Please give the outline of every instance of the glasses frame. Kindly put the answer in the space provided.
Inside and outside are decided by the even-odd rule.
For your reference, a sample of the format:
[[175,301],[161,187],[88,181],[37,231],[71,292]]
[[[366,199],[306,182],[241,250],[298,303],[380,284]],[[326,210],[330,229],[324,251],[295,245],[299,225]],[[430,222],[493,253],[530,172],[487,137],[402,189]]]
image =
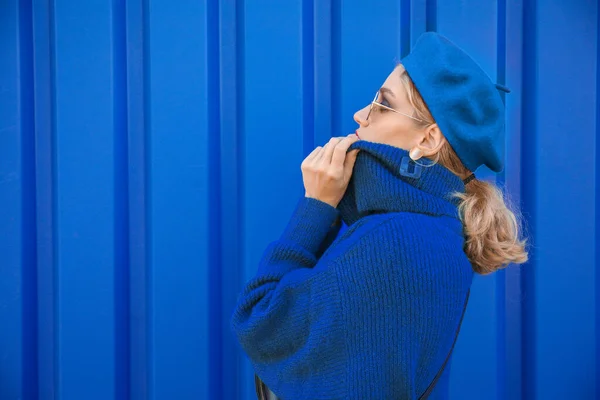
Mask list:
[[390,107],[386,106],[376,100],[379,98],[380,91],[378,90],[375,95],[374,99],[373,100],[370,104],[369,112],[368,113],[366,119],[368,121],[370,116],[373,109],[373,106],[376,105],[383,108],[405,116],[417,121],[427,124],[430,122],[428,122],[423,120],[412,116],[394,109]]

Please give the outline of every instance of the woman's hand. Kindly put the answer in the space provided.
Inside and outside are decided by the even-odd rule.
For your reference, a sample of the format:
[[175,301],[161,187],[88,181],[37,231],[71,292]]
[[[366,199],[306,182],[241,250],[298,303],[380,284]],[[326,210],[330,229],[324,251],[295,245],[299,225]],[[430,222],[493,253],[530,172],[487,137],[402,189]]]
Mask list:
[[351,144],[359,140],[355,133],[344,137],[334,137],[323,147],[319,146],[308,155],[301,165],[304,184],[306,192],[305,196],[319,200],[336,207],[341,200],[347,188],[352,172],[353,167],[359,150],[347,151]]

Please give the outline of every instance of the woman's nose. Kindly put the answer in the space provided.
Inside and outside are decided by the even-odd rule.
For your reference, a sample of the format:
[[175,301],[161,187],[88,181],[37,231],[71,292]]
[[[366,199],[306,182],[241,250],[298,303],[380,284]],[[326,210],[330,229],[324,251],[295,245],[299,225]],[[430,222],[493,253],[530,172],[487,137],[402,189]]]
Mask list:
[[367,119],[368,111],[369,106],[368,106],[358,111],[354,114],[354,118],[355,122],[359,124],[362,127],[367,127],[369,123]]

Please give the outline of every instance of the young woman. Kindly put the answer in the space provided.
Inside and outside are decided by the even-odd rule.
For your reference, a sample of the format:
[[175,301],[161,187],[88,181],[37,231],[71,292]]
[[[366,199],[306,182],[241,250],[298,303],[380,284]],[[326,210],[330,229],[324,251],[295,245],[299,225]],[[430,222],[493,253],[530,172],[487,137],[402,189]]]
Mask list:
[[[231,320],[233,332],[256,370],[257,390],[286,399],[385,399],[448,398],[449,358],[464,315],[474,273],[489,274],[512,263],[526,262],[525,240],[521,239],[519,221],[505,204],[501,191],[491,184],[476,179],[472,171],[484,164],[497,173],[503,169],[504,147],[504,105],[499,90],[509,91],[493,82],[468,54],[439,34],[427,33],[420,37],[410,54],[390,73],[372,102],[353,116],[359,128],[349,137],[331,139],[324,147],[318,147],[301,163],[305,192],[280,239],[268,245],[256,274],[243,289]],[[349,228],[338,235],[341,218]]]

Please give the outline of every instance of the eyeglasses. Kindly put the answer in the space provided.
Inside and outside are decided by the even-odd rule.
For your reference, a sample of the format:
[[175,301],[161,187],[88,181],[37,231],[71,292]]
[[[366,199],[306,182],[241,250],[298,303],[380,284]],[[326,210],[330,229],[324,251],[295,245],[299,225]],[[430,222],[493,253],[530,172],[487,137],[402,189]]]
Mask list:
[[374,98],[370,105],[369,111],[366,120],[368,120],[371,113],[373,109],[373,106],[376,105],[383,108],[408,117],[415,120],[425,123],[429,123],[428,122],[423,120],[404,113],[396,110],[381,103],[377,101],[377,100],[379,96],[380,92],[379,89],[376,93]]

